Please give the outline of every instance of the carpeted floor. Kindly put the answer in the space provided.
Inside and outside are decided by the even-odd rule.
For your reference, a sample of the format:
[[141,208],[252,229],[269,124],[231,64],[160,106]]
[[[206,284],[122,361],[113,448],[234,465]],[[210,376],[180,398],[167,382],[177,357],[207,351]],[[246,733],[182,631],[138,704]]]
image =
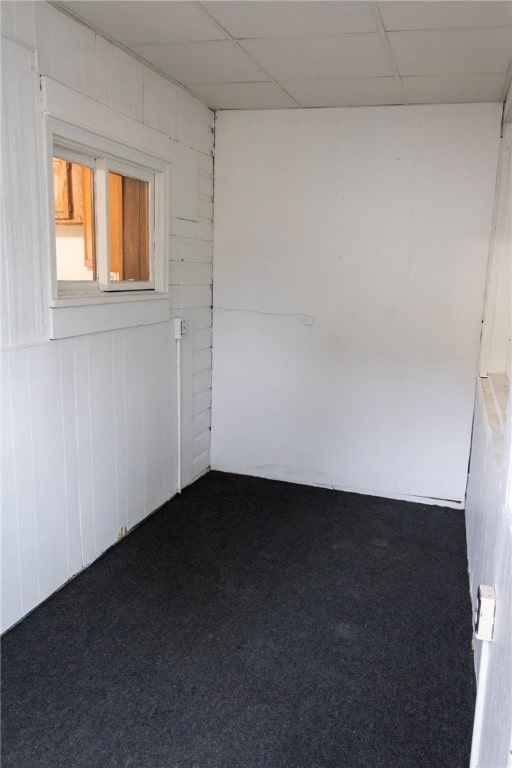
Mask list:
[[2,768],[456,768],[468,765],[475,690],[471,649],[471,626],[463,512],[212,472],[161,510],[2,638]]

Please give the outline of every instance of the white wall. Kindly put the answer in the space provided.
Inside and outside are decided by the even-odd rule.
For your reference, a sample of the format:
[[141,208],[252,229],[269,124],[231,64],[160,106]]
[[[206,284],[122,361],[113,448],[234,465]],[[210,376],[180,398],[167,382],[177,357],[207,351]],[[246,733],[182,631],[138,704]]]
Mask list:
[[39,74],[89,97],[100,115],[104,104],[124,119],[158,130],[169,144],[171,163],[169,316],[186,316],[189,328],[182,344],[182,485],[186,485],[208,469],[211,379],[211,315],[213,156],[213,115],[208,108],[87,28],[45,3],[2,2],[2,251],[1,255],[2,431],[2,630],[5,630],[177,491],[176,349],[170,321],[146,324],[136,301],[131,306],[130,328],[49,341],[50,272],[47,233],[49,223],[44,206],[46,164],[42,127]]
[[512,124],[508,123],[503,137],[495,211],[495,231],[491,249],[482,354],[482,370],[491,375],[478,381],[466,509],[466,521],[471,598],[475,610],[478,584],[494,585],[497,599],[494,637],[491,644],[475,640],[475,667],[477,679],[477,696],[471,766],[502,768],[512,765],[512,398],[505,390],[510,388],[510,351],[512,324],[511,306],[512,292],[511,272],[512,252],[512,173],[511,156]]
[[212,466],[218,469],[387,496],[464,502],[485,279],[498,149],[501,110],[499,105],[447,105],[435,106],[219,113],[216,124],[213,416],[212,425]]

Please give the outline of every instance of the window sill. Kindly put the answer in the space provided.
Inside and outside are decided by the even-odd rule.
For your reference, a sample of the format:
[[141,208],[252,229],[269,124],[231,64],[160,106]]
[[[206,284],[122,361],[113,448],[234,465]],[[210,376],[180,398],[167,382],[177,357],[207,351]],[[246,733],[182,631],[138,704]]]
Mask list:
[[90,292],[85,291],[69,293],[53,300],[50,305],[51,326],[50,339],[58,339],[163,322],[170,320],[170,298],[168,293],[158,293],[152,290],[144,291],[133,291],[110,293],[95,290]]

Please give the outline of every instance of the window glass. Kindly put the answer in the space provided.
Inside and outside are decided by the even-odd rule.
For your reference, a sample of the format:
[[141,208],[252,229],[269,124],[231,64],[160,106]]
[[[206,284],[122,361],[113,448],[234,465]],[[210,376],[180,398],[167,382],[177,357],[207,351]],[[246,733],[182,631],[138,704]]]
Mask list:
[[96,281],[96,258],[93,173],[91,169],[80,164],[53,157],[54,196],[54,208],[57,266],[57,279],[68,281]]
[[109,201],[110,280],[114,282],[123,281],[150,281],[149,236],[149,183],[142,180],[110,171],[108,175]]

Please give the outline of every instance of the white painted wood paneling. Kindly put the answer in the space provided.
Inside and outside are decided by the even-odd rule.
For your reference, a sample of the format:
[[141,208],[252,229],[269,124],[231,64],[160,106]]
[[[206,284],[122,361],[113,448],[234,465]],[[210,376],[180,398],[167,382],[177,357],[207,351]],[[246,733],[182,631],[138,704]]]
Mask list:
[[51,308],[50,329],[50,338],[56,339],[101,332],[162,322],[169,320],[169,301],[167,296],[154,296],[145,300],[135,292],[128,299],[123,295],[119,294],[120,302],[103,293],[97,300],[82,301],[78,300],[58,300],[58,306]]
[[[196,183],[195,192],[191,186],[181,185],[186,195],[178,200],[172,212],[171,229],[170,295],[173,314],[187,320],[188,332],[181,342],[182,371],[181,375],[182,397],[182,437],[191,433],[195,436],[192,442],[182,438],[182,484],[186,485],[208,470],[210,462],[210,436],[208,418],[203,415],[201,439],[199,439],[195,417],[198,413],[206,411],[210,420],[211,386],[212,265],[213,247],[213,209],[211,203],[213,195],[212,135],[208,125],[202,137],[190,139],[190,143],[206,149],[209,141],[210,155],[195,150],[178,153],[178,167],[182,166],[182,171],[185,175],[189,166],[193,167],[193,177]],[[194,113],[192,106],[193,100],[183,99],[189,108],[188,120]],[[178,213],[186,217],[193,216],[196,220],[176,217]],[[203,108],[199,111],[204,115]]]
[[127,448],[129,472],[128,479],[128,528],[138,523],[144,517],[145,487],[143,470],[144,466],[144,457],[143,448],[145,440],[143,410],[143,391],[141,363],[142,359],[142,340],[140,327],[124,331],[125,350],[129,350],[127,355],[125,351],[125,384],[126,412],[130,414],[130,420],[127,426]]
[[64,449],[61,378],[59,351],[55,345],[47,344],[31,348],[28,357],[28,376],[34,469],[36,513],[37,549],[39,568],[39,587],[41,596],[47,596],[65,582],[68,576],[66,501],[64,471]]
[[216,125],[216,201],[214,277],[214,373],[212,427],[213,468],[395,497],[439,499],[462,505],[465,492],[488,245],[490,232],[501,113],[497,105],[457,105],[432,107],[220,113]]
[[[211,390],[204,390],[203,392],[197,393],[194,397],[194,416],[202,412],[211,408]],[[211,420],[211,413],[210,418]]]
[[88,336],[88,362],[89,366],[88,393],[90,408],[90,428],[93,486],[94,532],[96,551],[104,551],[116,539],[119,532],[117,528],[117,514],[116,493],[117,487],[115,445],[114,394],[112,362],[112,335],[108,333],[100,333]]
[[142,64],[99,36],[96,36],[96,47],[98,82],[98,99],[108,106],[140,122],[144,120],[144,93],[143,80],[144,68]]
[[35,10],[35,26],[39,73],[50,77],[76,91],[93,98],[97,98],[96,34],[84,25],[78,23],[45,2],[36,2],[34,6]]
[[[169,456],[169,437],[171,433],[167,415],[170,403],[169,393],[174,390],[175,348],[171,324],[142,328],[142,371],[144,434],[145,443],[144,450],[144,494],[145,500],[144,509],[146,513],[159,507],[169,496],[170,478],[175,479],[175,470],[168,464]],[[158,410],[153,404],[160,402],[161,406]],[[175,481],[171,490],[175,491]]]
[[172,171],[171,194],[171,216],[180,219],[197,221],[199,212],[197,155],[195,151],[180,142],[171,141],[171,163]]
[[[3,626],[4,630],[117,541],[118,537],[171,497],[176,491],[176,425],[173,413],[175,406],[175,349],[170,322],[64,340],[3,353],[2,420],[6,427],[3,439],[2,505],[4,590]],[[189,442],[192,446],[196,433],[191,430]]]
[[172,139],[179,140],[181,123],[180,116],[180,104],[183,91],[164,79],[152,70],[145,66],[143,75],[144,81],[144,124],[164,133]]
[[478,584],[494,585],[497,599],[493,643],[475,642],[475,667],[477,678],[477,696],[471,762],[472,768],[511,765],[512,745],[512,495],[512,399],[510,395],[511,333],[512,322],[511,311],[512,286],[511,277],[512,245],[512,174],[510,144],[511,138],[510,125],[506,125],[501,145],[500,165],[496,189],[494,231],[491,245],[482,343],[481,370],[488,377],[480,379],[477,388],[466,510],[466,520],[471,597],[475,609]]
[[93,561],[96,551],[94,524],[94,486],[91,423],[91,406],[89,384],[89,337],[80,337],[75,340],[74,355],[75,405],[79,471],[80,530],[82,551],[82,565],[86,566]]
[[4,360],[0,368],[1,382],[0,394],[2,407],[1,454],[2,465],[1,486],[1,506],[2,512],[0,549],[1,557],[0,571],[2,580],[1,591],[1,615],[2,627],[7,627],[14,623],[23,613],[19,545],[19,530],[17,514],[7,514],[6,510],[16,509],[16,469],[13,442],[13,421],[11,415],[10,398],[11,390],[8,360]]
[[[183,486],[208,469],[210,387],[194,394],[195,370],[203,375],[211,353],[212,212],[213,180],[213,114],[208,108],[91,31],[45,3],[2,3],[2,31],[14,40],[2,38],[2,346],[2,596],[2,631],[8,628],[177,491],[176,344],[170,317],[185,314],[189,327],[182,364],[184,411],[181,436],[184,452]],[[172,258],[177,268],[172,308],[169,297],[153,302],[130,300],[124,308],[103,311],[101,304],[83,306],[75,328],[71,328],[66,315],[77,310],[61,304],[54,311],[54,336],[67,336],[49,342],[50,280],[45,231],[47,227],[43,190],[49,165],[40,150],[41,106],[38,74],[42,76],[46,108],[64,120],[137,149],[151,144],[154,156],[168,158],[171,144],[181,143],[194,175],[171,178],[173,195],[193,209],[196,220],[183,221],[166,212],[171,223]],[[36,45],[35,57],[26,45]]]
[[[128,530],[129,477],[131,470],[128,459],[126,404],[125,373],[125,335],[112,333],[112,357],[114,412],[116,475],[117,490],[116,495],[116,508],[117,532]],[[173,494],[175,487],[175,483],[169,489],[169,497]]]
[[69,574],[77,573],[82,566],[82,551],[80,509],[80,479],[81,469],[79,461],[79,450],[77,438],[77,422],[75,376],[75,343],[73,339],[68,339],[59,343],[62,402],[65,478],[68,561],[68,568]]
[[[19,534],[19,568],[21,581],[22,603],[25,612],[39,603],[39,593],[38,556],[33,554],[37,551],[37,498],[35,480],[31,403],[27,349],[14,350],[8,359],[10,403],[5,414],[15,413],[16,417],[12,422],[12,432],[14,467],[13,477],[16,493],[15,505],[19,512],[17,516],[17,526]],[[11,382],[16,382],[12,387]]]
[[[172,220],[174,225],[171,241],[171,255],[173,261],[191,263],[189,262],[212,263],[212,255],[213,247],[211,238],[195,238],[189,235],[187,236],[181,234],[181,225],[189,224],[189,222],[181,222],[178,220]],[[171,284],[181,284],[181,279],[171,280]],[[196,229],[199,230],[201,222],[197,222]]]
[[512,516],[506,502],[507,477],[510,471],[508,464],[503,465],[501,455],[496,451],[497,439],[496,426],[492,426],[489,415],[492,410],[492,403],[478,384],[466,510],[466,520],[471,598],[475,610],[478,584],[488,584],[495,587],[497,597],[494,636],[491,644],[475,640],[475,667],[477,678],[477,697],[471,766],[482,768],[489,766],[507,766],[512,741]]
[[20,41],[33,48],[35,47],[34,11],[34,2],[18,2],[15,0],[4,0],[0,5],[0,28],[4,36]]
[[211,167],[212,163],[214,113],[208,107],[193,96],[184,91],[182,93],[180,114],[181,116],[181,130],[178,139],[183,143],[197,150],[201,155],[198,159],[198,166],[203,168],[207,165]]
[[171,302],[174,307],[180,304],[183,309],[191,309],[211,306],[212,296],[212,290],[211,285],[198,286],[194,285],[182,286],[175,287],[171,286],[170,292],[171,296]]
[[194,239],[211,243],[213,240],[213,224],[210,219],[206,219],[195,221],[189,221],[172,217],[170,225],[170,233],[172,237],[178,237],[188,239],[186,240]]
[[42,175],[39,134],[41,126],[38,99],[38,83],[33,53],[25,47],[4,38],[1,45],[2,75],[2,135],[1,222],[1,346],[8,346],[42,340],[45,336],[48,298],[46,269],[47,265],[41,225]]
[[170,284],[176,286],[192,285],[201,286],[207,286],[212,284],[212,264],[199,262],[197,263],[191,263],[171,261],[170,266]]

